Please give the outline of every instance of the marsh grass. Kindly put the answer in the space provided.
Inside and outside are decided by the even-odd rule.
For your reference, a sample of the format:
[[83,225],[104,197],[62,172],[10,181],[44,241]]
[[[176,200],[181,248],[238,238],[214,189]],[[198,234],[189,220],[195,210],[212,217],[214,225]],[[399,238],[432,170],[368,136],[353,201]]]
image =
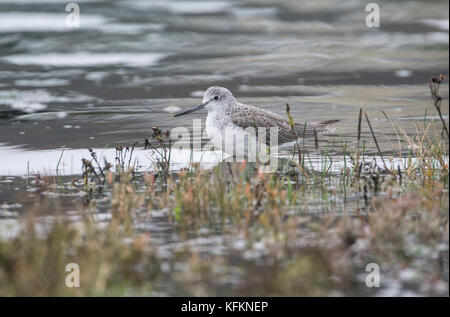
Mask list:
[[[361,108],[355,130],[356,144],[354,148],[342,139],[322,148],[316,134],[314,150],[320,155],[319,169],[302,144],[297,144],[297,157],[284,159],[281,169],[275,173],[261,173],[256,164],[221,162],[211,170],[203,170],[198,163],[178,172],[170,170],[171,153],[170,136],[155,127],[145,146],[153,153],[152,168],[142,173],[132,159],[134,146],[118,150],[115,170],[107,161],[101,166],[96,154],[90,151],[91,158],[83,161],[81,185],[73,187],[83,193],[83,203],[73,207],[77,210],[77,219],[69,221],[60,210],[57,199],[37,199],[33,207],[22,214],[20,234],[13,238],[0,241],[0,295],[159,295],[312,296],[345,295],[382,295],[378,291],[389,290],[389,283],[401,283],[401,288],[422,295],[448,295],[448,141],[441,125],[444,121],[425,120],[416,127],[416,135],[408,135],[400,124],[383,111],[397,137],[398,162],[382,151],[367,114]],[[148,223],[160,211],[180,241],[168,254],[160,255],[161,247],[152,238],[156,231],[139,229],[139,225]],[[384,283],[381,289],[368,289],[364,283],[365,265],[374,262],[380,264]],[[81,288],[69,289],[64,285],[65,265],[71,262],[79,263],[81,270]],[[38,183],[43,192],[50,190],[56,179],[40,178]],[[336,160],[336,145],[344,158],[340,171],[330,171]],[[51,209],[53,217],[44,230],[39,230],[43,217]],[[195,242],[221,240],[206,250],[198,247]],[[374,146],[381,159],[381,163],[366,153],[369,146]],[[361,133],[368,128],[373,140],[362,140]],[[431,93],[437,95],[438,91],[431,83]],[[100,209],[106,220],[98,220]]]

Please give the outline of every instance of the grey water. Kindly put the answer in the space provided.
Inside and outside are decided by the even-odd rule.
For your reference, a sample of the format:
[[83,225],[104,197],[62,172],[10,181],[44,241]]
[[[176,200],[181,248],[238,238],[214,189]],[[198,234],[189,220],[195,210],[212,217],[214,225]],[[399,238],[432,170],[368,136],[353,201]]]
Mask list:
[[[397,136],[380,110],[384,110],[409,133],[414,133],[424,120],[440,120],[429,104],[428,79],[439,74],[449,74],[449,1],[377,1],[381,10],[380,28],[369,28],[365,22],[367,1],[353,0],[303,1],[291,0],[275,1],[229,0],[203,1],[199,0],[167,1],[128,0],[124,1],[90,0],[76,1],[80,8],[80,28],[65,26],[67,0],[0,0],[0,177],[0,203],[4,212],[2,218],[2,234],[15,235],[17,212],[34,201],[23,176],[30,172],[53,174],[60,157],[64,157],[59,171],[64,175],[80,175],[80,157],[89,156],[88,147],[109,156],[116,146],[127,146],[139,140],[136,153],[141,155],[141,163],[145,165],[144,140],[151,135],[153,125],[165,131],[180,126],[192,127],[192,119],[199,118],[205,123],[206,112],[174,119],[173,114],[185,107],[200,103],[203,93],[209,86],[218,85],[230,89],[239,101],[264,108],[285,116],[285,104],[289,103],[293,118],[297,122],[340,119],[332,135],[319,137],[320,147],[343,142],[355,144],[359,109],[366,108],[383,154],[396,156]],[[156,217],[145,225],[162,230],[154,235],[160,238],[162,248],[173,235],[164,231],[167,224],[165,217]],[[441,88],[444,119],[448,121],[448,81]],[[378,154],[365,124],[361,136],[367,143],[371,154]],[[67,211],[78,194],[73,192],[65,201]],[[314,141],[309,140],[307,146],[314,149]],[[69,189],[71,180],[67,178],[64,185]],[[334,150],[341,156],[339,143]]]
[[[173,118],[173,113],[184,107],[199,104],[203,90],[215,84],[229,88],[240,101],[265,108],[284,115],[286,102],[290,104],[293,117],[299,122],[327,119],[341,119],[336,132],[342,138],[354,138],[359,108],[364,107],[374,121],[376,132],[384,132],[389,125],[378,109],[383,109],[394,118],[405,121],[405,129],[414,130],[414,122],[423,120],[428,96],[427,82],[431,76],[448,72],[448,2],[440,1],[380,1],[381,23],[379,28],[366,27],[365,1],[262,1],[80,1],[80,28],[66,27],[66,0],[0,0],[0,147],[4,153],[8,148],[42,150],[58,149],[63,146],[74,149],[99,148],[126,145],[150,136],[152,125],[167,130],[179,125],[191,127],[193,117]],[[444,100],[444,113],[448,121],[448,84],[440,89]],[[380,141],[389,146],[393,133]],[[197,116],[206,119],[204,113]]]

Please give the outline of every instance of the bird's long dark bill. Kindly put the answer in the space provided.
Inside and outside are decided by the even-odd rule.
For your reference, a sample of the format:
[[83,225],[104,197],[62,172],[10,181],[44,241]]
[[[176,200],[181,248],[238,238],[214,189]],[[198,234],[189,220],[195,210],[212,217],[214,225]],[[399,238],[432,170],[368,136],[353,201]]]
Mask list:
[[183,115],[188,114],[193,112],[204,108],[207,104],[208,103],[203,103],[201,104],[196,106],[183,111],[179,112],[174,115],[176,117]]

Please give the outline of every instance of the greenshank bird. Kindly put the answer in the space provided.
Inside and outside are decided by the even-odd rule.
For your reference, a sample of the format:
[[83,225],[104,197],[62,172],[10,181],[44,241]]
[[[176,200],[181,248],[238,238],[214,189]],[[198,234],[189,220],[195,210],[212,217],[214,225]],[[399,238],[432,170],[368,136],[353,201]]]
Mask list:
[[[263,139],[258,141],[270,146],[276,145],[279,148],[284,148],[292,146],[301,138],[311,136],[315,133],[320,134],[326,131],[329,126],[340,120],[330,120],[324,121],[292,124],[286,119],[277,114],[264,109],[238,102],[231,92],[227,88],[214,86],[207,89],[203,97],[203,102],[196,106],[180,112],[176,113],[175,117],[188,114],[201,109],[207,109],[208,113],[206,121],[206,131],[214,146],[230,154],[226,149],[244,148],[240,144],[236,144],[236,137],[249,136],[258,139],[258,134],[265,134]],[[227,148],[226,144],[229,140],[233,140],[233,144]],[[226,134],[227,129],[230,133]]]

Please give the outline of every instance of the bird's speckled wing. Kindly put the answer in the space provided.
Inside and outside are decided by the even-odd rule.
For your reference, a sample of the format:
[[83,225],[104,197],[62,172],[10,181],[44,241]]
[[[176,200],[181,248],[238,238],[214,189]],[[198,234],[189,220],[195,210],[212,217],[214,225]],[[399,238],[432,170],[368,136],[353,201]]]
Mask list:
[[242,106],[235,107],[230,115],[233,124],[244,129],[251,127],[253,127],[258,135],[258,128],[262,127],[266,129],[266,144],[269,145],[271,137],[270,132],[270,127],[276,127],[278,132],[277,140],[279,145],[292,142],[302,137],[309,137],[314,135],[314,130],[318,133],[325,131],[327,126],[337,122],[340,120],[331,120],[319,122],[312,122],[305,124],[295,124],[293,129],[287,120],[276,114],[260,108],[240,104]]
[[236,107],[231,115],[231,120],[233,124],[244,129],[253,127],[258,135],[258,128],[265,128],[266,132],[266,144],[269,145],[271,136],[270,135],[270,128],[277,128],[278,134],[277,138],[278,144],[280,144],[292,142],[299,138],[294,129],[292,129],[287,120],[278,115],[262,109],[246,105],[241,107]]

